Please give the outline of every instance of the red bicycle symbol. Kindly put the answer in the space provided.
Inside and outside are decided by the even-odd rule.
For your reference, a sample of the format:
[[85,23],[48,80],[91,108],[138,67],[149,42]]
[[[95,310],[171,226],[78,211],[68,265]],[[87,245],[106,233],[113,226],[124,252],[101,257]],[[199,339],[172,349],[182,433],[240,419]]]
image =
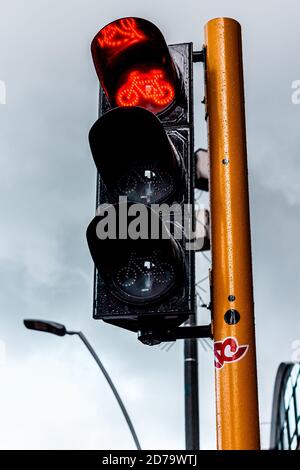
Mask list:
[[150,72],[144,73],[134,71],[129,74],[128,81],[119,90],[117,96],[117,104],[121,106],[138,106],[143,100],[159,106],[164,106],[172,102],[174,98],[174,88],[164,78],[164,72],[159,70],[151,70]]
[[139,30],[134,18],[125,18],[108,25],[99,33],[98,41],[99,45],[103,48],[108,47],[122,50],[121,49],[143,40],[145,36],[142,31]]

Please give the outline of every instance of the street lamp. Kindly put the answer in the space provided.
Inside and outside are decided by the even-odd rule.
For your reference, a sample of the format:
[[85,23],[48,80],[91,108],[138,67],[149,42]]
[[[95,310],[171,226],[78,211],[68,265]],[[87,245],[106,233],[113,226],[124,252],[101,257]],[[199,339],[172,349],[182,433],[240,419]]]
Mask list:
[[142,450],[135,430],[128,413],[122,400],[108,373],[99,358],[95,351],[85,336],[81,331],[68,331],[64,325],[55,322],[33,319],[25,319],[24,324],[26,328],[37,331],[41,331],[51,333],[59,336],[72,335],[77,335],[81,340],[87,348],[90,353],[93,357],[100,369],[108,383],[120,407],[124,417],[126,421],[136,446],[137,450]]

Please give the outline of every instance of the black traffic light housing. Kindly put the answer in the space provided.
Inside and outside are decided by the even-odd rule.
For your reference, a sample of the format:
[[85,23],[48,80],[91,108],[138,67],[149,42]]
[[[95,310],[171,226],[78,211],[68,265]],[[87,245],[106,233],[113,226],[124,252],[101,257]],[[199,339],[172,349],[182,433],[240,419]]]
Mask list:
[[161,32],[152,22],[139,18],[129,17],[114,21],[101,29],[92,41],[91,50],[96,71],[101,84],[112,106],[143,106],[155,113],[160,113],[172,106],[178,98],[181,80],[167,45]]
[[152,113],[140,107],[118,107],[106,113],[96,121],[89,134],[89,141],[94,161],[109,194],[109,202],[118,202],[120,196],[127,197],[129,202],[147,204],[170,203],[174,201],[183,202],[183,187],[185,183],[185,172],[183,159],[167,135],[158,118]]
[[[128,308],[155,309],[166,299],[172,299],[175,303],[183,294],[183,289],[186,274],[184,254],[181,244],[171,236],[159,216],[149,208],[145,209],[146,218],[142,238],[132,239],[109,238],[101,239],[99,232],[97,234],[97,227],[101,222],[102,217],[98,214],[90,224],[87,231],[87,237],[91,254],[99,273],[105,284],[106,288],[110,293],[112,299],[118,300]],[[151,239],[150,234],[155,216],[160,223],[160,231],[162,238]],[[134,221],[134,217],[128,216],[128,225]],[[116,208],[117,217],[120,208],[119,204]],[[127,205],[122,209],[126,210]]]
[[[194,270],[194,251],[187,249],[186,237],[152,240],[109,239],[101,240],[97,237],[97,226],[100,220],[99,208],[106,204],[114,205],[119,213],[118,196],[127,197],[128,204],[141,203],[149,208],[150,204],[171,204],[189,205],[189,211],[182,211],[182,226],[187,225],[190,231],[194,230],[193,205],[195,172],[193,156],[193,129],[192,44],[179,44],[167,47],[161,32],[150,22],[135,18],[126,18],[112,23],[101,30],[94,39],[92,45],[93,58],[100,82],[99,118],[92,128],[89,137],[91,149],[98,171],[97,180],[97,215],[87,229],[88,244],[95,264],[94,305],[93,317],[133,331],[154,329],[163,330],[182,324],[195,311]],[[150,86],[148,81],[144,80],[144,99],[137,105],[118,106],[116,96],[132,72],[132,68],[142,73],[162,69],[165,82],[174,87],[174,96],[167,106],[156,106],[151,97],[151,87],[155,96],[163,97],[164,88],[159,89],[156,81]],[[130,284],[146,284],[145,280],[152,269],[154,292],[136,295]],[[122,28],[128,32],[123,38],[128,40],[123,43],[119,42],[120,50],[112,54],[100,47],[99,39],[117,43],[122,37]],[[134,24],[143,40],[130,33]],[[130,275],[124,277],[125,267]]]

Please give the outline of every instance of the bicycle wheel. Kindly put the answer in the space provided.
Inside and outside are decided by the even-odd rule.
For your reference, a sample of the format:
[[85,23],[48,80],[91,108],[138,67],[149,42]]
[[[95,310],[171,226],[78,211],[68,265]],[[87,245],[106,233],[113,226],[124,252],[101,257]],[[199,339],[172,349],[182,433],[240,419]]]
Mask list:
[[131,90],[127,87],[122,87],[119,91],[117,96],[117,100],[116,100],[118,105],[126,107],[127,106],[137,106],[139,101],[139,97],[138,93],[134,90]]

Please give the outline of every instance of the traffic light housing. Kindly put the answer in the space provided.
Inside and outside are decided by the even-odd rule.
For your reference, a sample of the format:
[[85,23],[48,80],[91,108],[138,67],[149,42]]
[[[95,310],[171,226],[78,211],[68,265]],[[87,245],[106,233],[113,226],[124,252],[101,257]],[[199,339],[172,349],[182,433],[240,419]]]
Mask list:
[[112,22],[101,29],[92,41],[91,50],[96,71],[101,84],[112,106],[143,106],[156,114],[166,110],[173,105],[178,95],[178,87],[180,82],[174,62],[161,32],[156,26],[146,19],[132,18],[123,18]]
[[[92,42],[92,54],[100,85],[99,118],[90,131],[89,140],[92,154],[98,171],[97,182],[97,212],[87,231],[88,244],[95,264],[94,305],[93,317],[133,331],[154,329],[161,330],[180,325],[195,311],[194,277],[194,251],[189,249],[189,240],[185,237],[194,231],[193,201],[195,173],[193,155],[192,56],[192,44],[179,44],[168,47],[159,29],[148,21],[137,18],[124,18],[113,22],[101,29]],[[150,224],[147,230],[149,236],[154,220],[159,220],[161,229],[159,238],[130,239],[124,232],[124,227],[120,228],[120,213],[131,212],[135,203],[144,206]],[[97,229],[105,219],[105,207],[113,207],[117,215],[117,228],[114,238],[99,239]],[[173,207],[170,224],[166,224],[159,207],[153,205]],[[127,214],[127,229],[133,217]],[[182,237],[174,236],[176,231],[181,233]],[[164,238],[162,232],[170,235]],[[127,103],[122,101],[126,95]]]
[[90,131],[89,140],[94,161],[108,192],[110,202],[118,202],[120,196],[127,197],[129,202],[133,203],[154,204],[178,201],[183,202],[183,188],[185,176],[183,159],[168,137],[158,118],[152,113],[140,107],[120,107],[111,110],[98,119]]
[[[97,215],[88,227],[87,236],[90,250],[94,261],[100,275],[114,299],[124,303],[129,307],[153,308],[167,298],[178,298],[183,295],[182,291],[186,273],[184,256],[181,244],[171,236],[160,239],[150,239],[151,223],[147,227],[146,237],[134,239],[127,238],[123,239],[101,238],[97,232],[97,225],[101,223],[101,216]],[[158,215],[147,208],[146,210],[147,218],[153,225],[155,216],[162,225],[163,223]],[[129,217],[129,224],[134,221],[134,217]],[[117,206],[117,212],[121,207]]]

